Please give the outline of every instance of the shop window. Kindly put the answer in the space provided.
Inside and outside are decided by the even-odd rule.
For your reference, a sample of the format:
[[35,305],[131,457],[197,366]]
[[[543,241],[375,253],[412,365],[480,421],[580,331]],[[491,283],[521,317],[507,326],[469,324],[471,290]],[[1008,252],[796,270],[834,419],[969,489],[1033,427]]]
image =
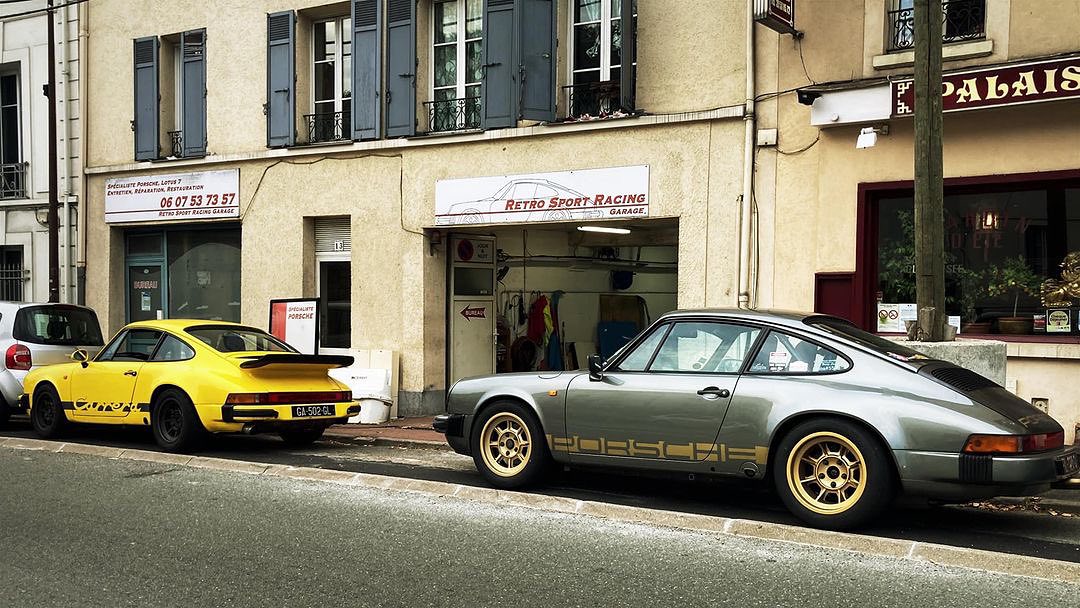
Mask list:
[[[947,188],[944,200],[945,276],[945,308],[948,315],[960,318],[962,332],[1030,333],[1043,330],[1043,295],[1049,295],[1052,303],[1068,306],[1080,306],[1080,252],[1080,234],[1080,180],[1021,186],[1009,185]],[[876,228],[876,250],[877,330],[882,331],[903,331],[903,320],[915,318],[915,275],[913,198],[908,194],[882,197],[871,207]],[[1075,313],[1070,326],[1076,327]]]
[[429,117],[429,131],[446,131],[480,128],[481,84],[484,70],[482,66],[483,0],[440,0],[432,3],[432,101],[425,103]]
[[605,117],[621,110],[633,111],[633,108],[623,108],[623,59],[627,59],[636,67],[636,45],[625,45],[628,49],[632,49],[632,56],[624,58],[624,32],[632,38],[637,29],[637,1],[633,2],[633,21],[629,29],[624,28],[623,6],[627,3],[621,0],[570,0],[571,6],[572,31],[570,39],[571,77],[572,84],[566,87],[570,117]]
[[312,80],[312,105],[313,113],[305,116],[308,141],[314,143],[349,139],[351,124],[351,88],[352,82],[351,51],[352,21],[348,16],[317,22],[313,25],[312,40],[313,47]]

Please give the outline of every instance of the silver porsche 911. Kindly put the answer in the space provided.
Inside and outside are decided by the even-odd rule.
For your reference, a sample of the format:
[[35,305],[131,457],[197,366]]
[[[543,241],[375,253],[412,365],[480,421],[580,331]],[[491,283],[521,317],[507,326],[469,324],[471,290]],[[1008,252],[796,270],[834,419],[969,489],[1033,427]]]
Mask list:
[[537,482],[552,461],[571,466],[612,467],[771,480],[787,508],[813,526],[838,529],[861,525],[885,509],[899,492],[954,502],[994,496],[1037,494],[1080,470],[1080,448],[1064,446],[1064,429],[1050,417],[983,376],[858,329],[846,320],[814,314],[736,310],[689,310],[665,314],[608,361],[590,358],[588,371],[504,374],[460,380],[448,391],[447,413],[436,418],[435,426],[457,452],[472,456],[479,471],[494,486],[511,489]]

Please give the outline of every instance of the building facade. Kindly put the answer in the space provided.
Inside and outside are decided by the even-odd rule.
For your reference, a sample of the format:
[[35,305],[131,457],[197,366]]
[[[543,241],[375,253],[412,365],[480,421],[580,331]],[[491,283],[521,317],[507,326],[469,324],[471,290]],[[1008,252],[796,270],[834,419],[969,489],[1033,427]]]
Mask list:
[[[497,371],[571,368],[592,352],[609,352],[658,314],[677,307],[738,306],[820,309],[844,314],[875,331],[878,308],[909,312],[903,263],[884,286],[878,252],[894,247],[900,260],[912,170],[911,119],[888,110],[892,83],[910,75],[910,1],[848,0],[797,4],[796,37],[753,24],[753,2],[626,0],[264,0],[241,3],[174,2],[146,7],[115,0],[99,0],[89,5],[88,245],[88,298],[110,330],[152,316],[222,318],[267,328],[271,299],[314,298],[319,304],[319,351],[393,350],[400,355],[399,414],[440,412],[445,389],[460,376]],[[946,173],[959,196],[990,197],[1005,257],[979,265],[951,262],[953,273],[969,279],[1025,252],[1004,235],[1016,222],[992,176],[1035,174],[1046,199],[1073,198],[1078,149],[1076,101],[1057,99],[1045,103],[950,113],[946,119]],[[1067,56],[1076,51],[1077,9],[1072,2],[946,2],[946,71]],[[1047,397],[1051,413],[1070,426],[1077,416],[1064,391],[1075,338],[1035,335],[1010,338],[1010,377],[1022,397]],[[951,296],[964,323],[989,318],[991,332],[1010,295],[954,291]],[[889,127],[872,148],[855,150],[856,135],[865,126]],[[1049,273],[1063,249],[1056,240],[1032,272]],[[1058,66],[1059,89],[1072,86]]]
[[[42,92],[48,81],[48,30],[50,23],[45,0],[0,5],[0,223],[0,299],[18,301],[47,301],[49,294],[48,240],[49,168],[49,100]],[[67,6],[56,9],[52,25],[55,31],[55,80],[57,91],[57,166],[58,172],[60,301],[75,302],[80,300],[81,249],[79,235],[83,151],[82,122],[80,118],[80,52],[83,40],[78,6]]]

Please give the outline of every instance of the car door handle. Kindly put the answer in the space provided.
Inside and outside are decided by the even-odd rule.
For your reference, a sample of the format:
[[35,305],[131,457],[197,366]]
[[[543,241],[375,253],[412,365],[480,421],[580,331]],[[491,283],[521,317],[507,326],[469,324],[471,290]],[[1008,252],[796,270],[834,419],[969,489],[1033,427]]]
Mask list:
[[138,373],[134,370],[128,370],[122,373],[124,374],[122,375],[135,377]]
[[730,391],[727,389],[723,389],[713,386],[711,387],[707,387],[698,391],[697,394],[703,396],[709,396],[725,398],[730,397]]

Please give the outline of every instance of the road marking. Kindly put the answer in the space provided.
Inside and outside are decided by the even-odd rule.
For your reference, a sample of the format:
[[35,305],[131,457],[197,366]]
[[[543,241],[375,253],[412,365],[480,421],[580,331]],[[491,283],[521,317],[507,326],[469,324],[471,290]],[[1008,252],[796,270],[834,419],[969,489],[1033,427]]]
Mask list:
[[308,481],[352,485],[385,490],[440,496],[498,505],[506,505],[549,512],[570,513],[620,522],[650,525],[685,530],[717,536],[733,536],[843,550],[856,553],[1070,583],[1080,583],[1080,564],[1076,563],[968,548],[815,529],[792,525],[661,510],[442,482],[308,467],[255,463],[245,461],[174,454],[20,438],[0,438],[0,446],[6,449],[72,453],[100,457],[119,458],[273,477],[284,477]]

